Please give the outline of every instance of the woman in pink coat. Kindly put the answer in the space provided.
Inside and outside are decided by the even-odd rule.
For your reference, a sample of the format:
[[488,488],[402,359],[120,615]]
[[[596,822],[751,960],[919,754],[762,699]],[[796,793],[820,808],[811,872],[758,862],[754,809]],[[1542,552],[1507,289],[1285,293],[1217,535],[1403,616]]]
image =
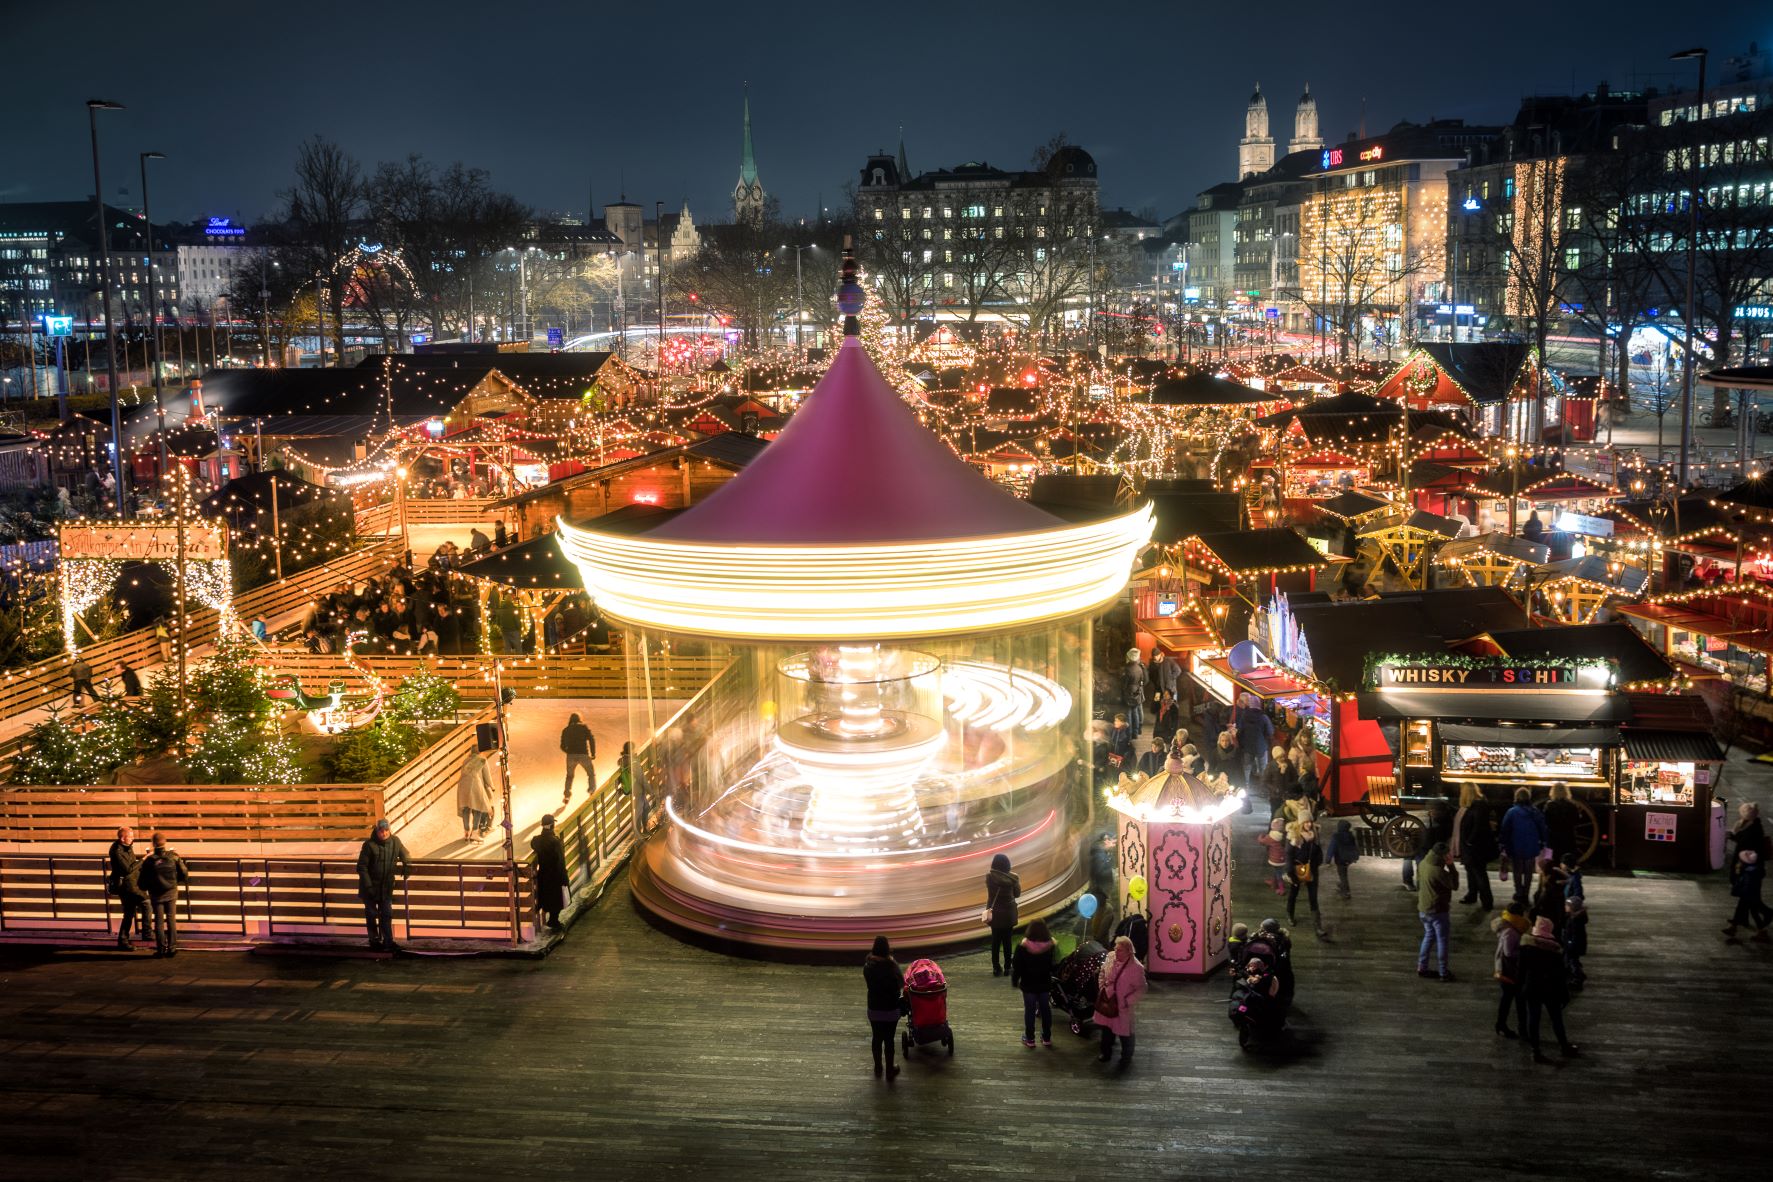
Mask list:
[[[1119,1037],[1121,1045],[1121,1068],[1129,1065],[1134,1053],[1134,1017],[1136,1006],[1146,991],[1147,981],[1145,969],[1135,956],[1132,942],[1127,936],[1116,938],[1112,956],[1105,960],[1098,985],[1095,1021],[1101,1033],[1100,1062],[1108,1062],[1112,1056],[1115,1037]],[[1108,1004],[1114,1012],[1110,1014],[1102,1009],[1105,999],[1113,999]]]

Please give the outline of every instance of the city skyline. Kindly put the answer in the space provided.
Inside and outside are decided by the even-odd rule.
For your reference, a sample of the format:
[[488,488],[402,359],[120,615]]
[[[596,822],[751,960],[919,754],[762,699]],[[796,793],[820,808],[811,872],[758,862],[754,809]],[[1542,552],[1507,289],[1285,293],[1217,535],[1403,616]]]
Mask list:
[[[38,111],[9,137],[34,168],[0,179],[0,201],[46,201],[90,197],[84,99],[98,96],[125,104],[103,129],[108,201],[136,204],[135,152],[165,151],[154,194],[158,222],[225,215],[249,222],[278,213],[299,141],[318,132],[369,166],[412,154],[489,169],[493,184],[543,213],[577,213],[618,199],[690,205],[701,220],[726,220],[739,165],[742,99],[749,88],[761,181],[789,220],[836,208],[869,152],[895,149],[902,131],[914,173],[979,159],[1004,169],[1024,168],[1036,147],[1061,131],[1090,151],[1101,167],[1104,204],[1170,216],[1188,207],[1199,190],[1231,177],[1244,106],[1257,83],[1284,114],[1308,83],[1321,108],[1323,137],[1332,144],[1361,129],[1374,136],[1402,120],[1506,121],[1525,93],[1581,93],[1603,80],[1616,89],[1691,87],[1692,71],[1647,43],[1632,13],[1648,4],[1609,5],[1604,26],[1589,27],[1600,6],[1578,5],[1538,14],[1534,44],[1513,45],[1505,21],[1445,28],[1401,5],[1381,5],[1375,26],[1351,33],[1304,5],[1277,4],[1268,27],[1289,30],[1288,43],[1243,54],[1214,51],[1224,32],[1155,37],[1123,20],[1053,36],[1058,6],[1029,5],[1013,30],[915,5],[894,28],[870,28],[843,14],[756,30],[712,31],[716,5],[683,5],[672,29],[699,29],[651,52],[643,30],[630,51],[610,48],[590,15],[568,14],[545,29],[515,28],[507,50],[464,35],[442,5],[389,4],[354,16],[344,34],[324,20],[279,29],[269,50],[251,15],[201,1],[180,6],[196,49],[169,49],[170,79],[157,79],[135,40],[114,37],[84,50],[89,68],[73,72],[54,54],[26,58],[7,78],[8,106]],[[1705,43],[1717,63],[1773,36],[1773,22],[1700,14],[1665,35],[1669,50]],[[1063,64],[1025,65],[1056,44],[1114,70],[1116,93],[1080,92],[1052,76]],[[462,83],[462,76],[508,63],[512,54],[530,57],[513,86]],[[47,12],[25,11],[13,20],[20,44],[41,43],[57,28]],[[288,84],[330,59],[350,68],[320,93]],[[187,92],[204,76],[224,93],[194,104]],[[1460,39],[1450,61],[1421,53]],[[99,2],[95,22],[124,8]],[[1374,72],[1375,56],[1399,68]]]

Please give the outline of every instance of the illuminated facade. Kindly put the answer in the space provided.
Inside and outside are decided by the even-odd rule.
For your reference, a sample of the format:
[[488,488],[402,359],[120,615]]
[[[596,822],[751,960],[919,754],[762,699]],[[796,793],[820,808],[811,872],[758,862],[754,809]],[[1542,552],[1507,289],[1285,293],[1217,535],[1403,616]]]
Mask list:
[[[983,876],[994,854],[1008,854],[1022,878],[1025,919],[1063,908],[1083,889],[1087,876],[1080,843],[1092,811],[1086,767],[1091,614],[1119,592],[1152,527],[1149,506],[1106,522],[1071,527],[985,480],[923,428],[864,353],[855,324],[862,296],[846,263],[846,338],[833,365],[778,439],[706,501],[647,533],[630,537],[560,524],[560,544],[605,612],[626,624],[634,731],[657,736],[634,770],[636,808],[650,835],[635,856],[630,880],[637,902],[668,926],[707,938],[801,950],[853,947],[880,932],[924,945],[978,938]],[[652,673],[654,655],[700,645],[728,658],[723,671],[689,702]]]

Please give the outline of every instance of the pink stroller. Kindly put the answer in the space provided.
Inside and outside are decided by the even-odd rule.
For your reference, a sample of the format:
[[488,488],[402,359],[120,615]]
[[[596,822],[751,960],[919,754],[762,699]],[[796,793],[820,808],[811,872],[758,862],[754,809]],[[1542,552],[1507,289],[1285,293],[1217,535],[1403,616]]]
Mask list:
[[947,1017],[945,976],[933,960],[922,958],[912,962],[905,975],[905,991],[909,1004],[908,1028],[900,1034],[903,1053],[908,1057],[914,1044],[920,1047],[940,1043],[946,1047],[951,1057],[954,1051],[954,1039]]

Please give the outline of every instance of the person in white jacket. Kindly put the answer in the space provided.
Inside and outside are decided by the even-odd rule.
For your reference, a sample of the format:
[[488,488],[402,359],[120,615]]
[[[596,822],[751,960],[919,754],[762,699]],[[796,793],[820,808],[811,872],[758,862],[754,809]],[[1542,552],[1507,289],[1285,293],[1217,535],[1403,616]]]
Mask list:
[[1135,956],[1132,941],[1126,935],[1116,938],[1112,956],[1105,960],[1098,985],[1095,1021],[1101,1033],[1100,1062],[1111,1060],[1116,1036],[1121,1041],[1121,1067],[1129,1066],[1134,1052],[1134,1017],[1137,1004],[1147,990],[1146,970]]

